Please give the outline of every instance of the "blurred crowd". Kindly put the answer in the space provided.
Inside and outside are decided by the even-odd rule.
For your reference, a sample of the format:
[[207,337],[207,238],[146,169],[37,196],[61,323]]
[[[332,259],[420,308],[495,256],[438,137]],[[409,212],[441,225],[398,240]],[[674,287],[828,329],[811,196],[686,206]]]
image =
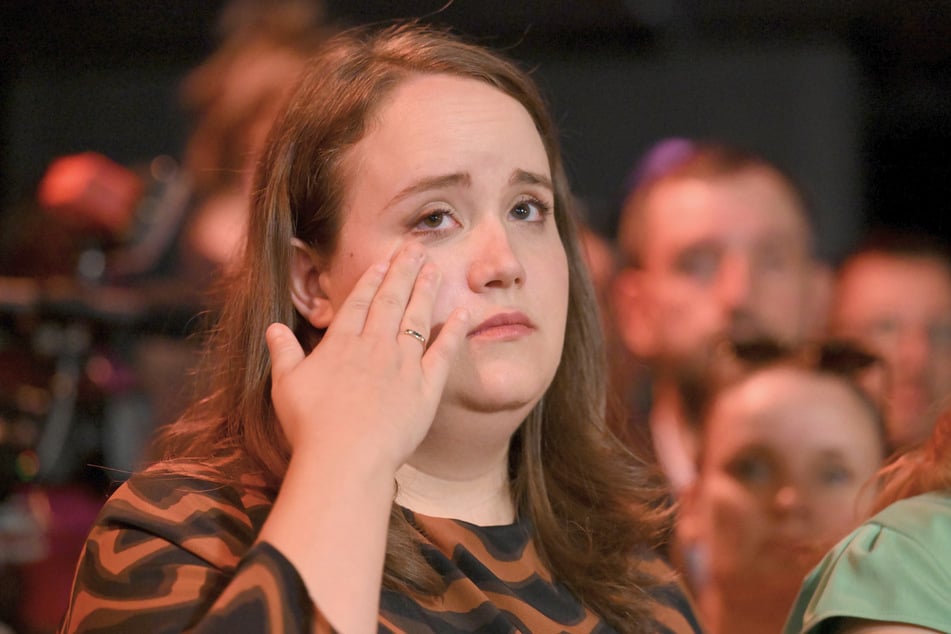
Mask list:
[[[687,580],[706,630],[714,634],[781,632],[806,576],[840,542],[881,506],[879,470],[928,445],[937,422],[951,410],[951,256],[939,238],[894,230],[870,230],[840,262],[821,261],[815,251],[816,220],[800,184],[770,159],[718,139],[664,138],[631,171],[615,237],[586,230],[584,244],[609,344],[614,431],[632,451],[657,467],[658,480],[667,483],[674,520],[666,554]],[[319,5],[304,1],[234,1],[220,17],[220,46],[181,85],[182,102],[192,119],[191,137],[181,158],[160,157],[145,166],[123,166],[95,152],[56,158],[39,184],[32,215],[6,217],[0,303],[4,333],[0,336],[2,501],[0,512],[1,621],[26,634],[54,631],[86,532],[111,485],[149,461],[148,442],[155,430],[178,416],[190,394],[201,323],[226,299],[214,291],[242,242],[252,171],[272,121],[304,63],[330,34]],[[45,246],[35,238],[55,226]]]

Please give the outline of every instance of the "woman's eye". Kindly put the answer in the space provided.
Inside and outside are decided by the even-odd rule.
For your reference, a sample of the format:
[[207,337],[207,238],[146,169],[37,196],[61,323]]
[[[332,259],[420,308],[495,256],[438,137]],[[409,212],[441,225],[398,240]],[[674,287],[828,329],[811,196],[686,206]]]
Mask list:
[[768,461],[761,458],[741,458],[734,461],[728,466],[728,470],[737,480],[750,485],[762,485],[768,482],[772,478],[773,472],[772,466]]
[[549,205],[535,198],[529,198],[518,202],[513,207],[510,212],[513,217],[519,220],[532,221],[541,221],[549,213],[550,209]]
[[436,231],[451,228],[455,222],[451,212],[447,210],[442,210],[429,213],[421,217],[417,222],[414,229],[421,231]]
[[852,479],[851,471],[847,468],[842,466],[827,466],[820,470],[819,476],[822,483],[828,485],[837,485],[850,483]]

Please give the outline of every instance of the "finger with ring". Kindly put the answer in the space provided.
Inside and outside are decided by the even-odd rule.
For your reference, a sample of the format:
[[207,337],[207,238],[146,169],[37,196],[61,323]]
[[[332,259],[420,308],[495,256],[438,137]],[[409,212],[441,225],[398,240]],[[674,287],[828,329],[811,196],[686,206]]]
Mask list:
[[425,349],[427,339],[424,335],[416,330],[409,328],[406,329],[402,330],[401,334],[407,335],[412,337],[421,343]]

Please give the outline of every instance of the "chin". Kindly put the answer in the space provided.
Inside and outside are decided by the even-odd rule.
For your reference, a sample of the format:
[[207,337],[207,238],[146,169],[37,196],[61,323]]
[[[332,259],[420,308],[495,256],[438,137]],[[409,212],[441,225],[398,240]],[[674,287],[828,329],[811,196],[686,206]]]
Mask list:
[[539,389],[520,389],[516,386],[508,385],[495,389],[486,389],[464,394],[462,400],[468,403],[471,409],[485,413],[524,410],[525,415],[540,400],[542,393]]
[[537,376],[512,377],[508,374],[500,373],[495,375],[489,374],[463,386],[447,386],[447,394],[455,393],[454,400],[462,404],[466,409],[482,413],[490,413],[510,411],[523,411],[523,417],[539,401],[547,388],[549,382],[542,383]]
[[528,410],[538,402],[553,380],[557,366],[546,368],[547,363],[538,354],[524,353],[519,355],[491,358],[483,358],[474,363],[467,363],[454,366],[446,390],[458,394],[459,400],[477,411],[499,411],[523,409]]

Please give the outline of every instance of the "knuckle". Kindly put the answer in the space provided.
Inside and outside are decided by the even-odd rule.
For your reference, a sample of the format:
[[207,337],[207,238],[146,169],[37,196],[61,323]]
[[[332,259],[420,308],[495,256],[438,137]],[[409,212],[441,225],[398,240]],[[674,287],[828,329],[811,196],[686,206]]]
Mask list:
[[402,299],[396,294],[388,292],[383,292],[378,294],[374,301],[383,304],[383,305],[401,308],[403,305]]
[[360,311],[365,311],[369,309],[371,302],[367,300],[360,298],[352,298],[349,303],[350,307],[355,310]]

